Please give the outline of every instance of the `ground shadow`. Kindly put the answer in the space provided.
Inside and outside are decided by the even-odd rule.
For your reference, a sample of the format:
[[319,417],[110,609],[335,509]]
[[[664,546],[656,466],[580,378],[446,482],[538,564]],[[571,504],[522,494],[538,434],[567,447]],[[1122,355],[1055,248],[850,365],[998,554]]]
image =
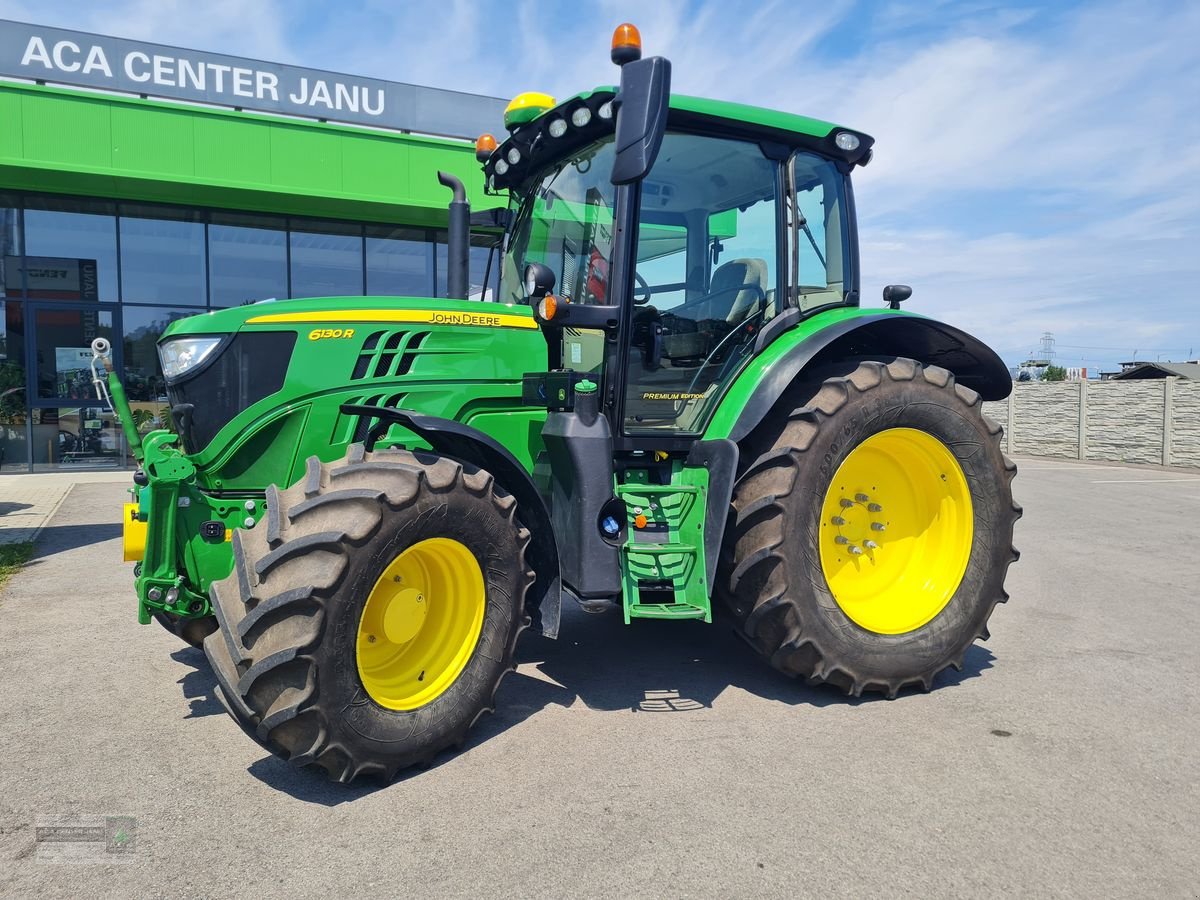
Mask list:
[[[810,686],[775,671],[723,623],[641,621],[627,628],[618,614],[589,615],[573,607],[564,611],[562,633],[558,641],[527,633],[518,648],[518,663],[534,665],[535,673],[515,672],[506,678],[498,693],[495,714],[483,718],[469,736],[464,752],[491,739],[551,706],[569,706],[580,700],[590,709],[602,711],[632,710],[649,714],[685,714],[710,707],[724,690],[739,689],[769,701],[818,709],[889,702],[877,694],[854,699],[827,685]],[[297,769],[270,755],[247,767],[250,774],[269,786],[302,801],[328,806],[351,802],[390,785],[371,779],[348,786],[329,783],[318,769]],[[995,657],[989,650],[976,644],[965,654],[963,671],[946,670],[937,680],[934,689],[952,688],[990,668]],[[401,775],[394,784],[425,775],[426,769],[415,769]],[[892,702],[904,702],[920,690],[908,689]],[[435,769],[453,756],[443,752],[430,768]]]
[[118,523],[96,523],[90,524],[52,525],[43,528],[36,539],[35,550],[35,558],[44,557],[114,539],[119,539],[122,535],[122,525]]
[[214,689],[216,681],[204,652],[200,649],[187,646],[170,654],[171,658],[177,662],[191,667],[192,671],[187,672],[177,683],[181,685],[184,697],[189,700],[189,713],[184,718],[188,719],[223,714],[225,710],[216,695]]
[[8,501],[0,501],[0,517],[4,516],[10,513],[31,508],[33,504]]

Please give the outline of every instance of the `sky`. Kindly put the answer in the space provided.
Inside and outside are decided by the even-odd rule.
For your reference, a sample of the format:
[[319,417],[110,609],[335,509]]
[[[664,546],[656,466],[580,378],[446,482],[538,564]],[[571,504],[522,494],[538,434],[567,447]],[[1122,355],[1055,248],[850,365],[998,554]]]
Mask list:
[[440,0],[207,0],[0,0],[0,18],[92,31],[186,47],[505,97],[530,89],[562,97],[618,78],[607,52],[612,28],[622,20],[637,23],[647,52],[672,59],[674,91],[792,111],[844,124],[876,137],[874,161],[854,174],[862,253],[863,305],[877,305],[883,284],[906,283],[915,289],[905,308],[957,325],[989,342],[1011,365],[1038,354],[1041,335],[1052,332],[1059,365],[1112,369],[1122,359],[1179,360],[1200,358],[1200,3],[1188,1],[979,3],[974,0],[785,0],[755,3],[718,0],[599,0],[592,2]]

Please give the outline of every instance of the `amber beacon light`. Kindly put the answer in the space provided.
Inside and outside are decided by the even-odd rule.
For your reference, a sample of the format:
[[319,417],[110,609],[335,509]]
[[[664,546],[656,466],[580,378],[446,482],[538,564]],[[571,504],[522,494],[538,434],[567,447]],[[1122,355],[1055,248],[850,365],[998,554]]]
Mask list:
[[489,133],[483,133],[477,139],[475,145],[475,150],[477,161],[483,163],[488,160],[497,147],[497,142],[495,137]]
[[640,33],[632,23],[624,23],[616,27],[613,35],[611,49],[611,59],[615,64],[620,65],[640,59],[642,54],[642,45]]

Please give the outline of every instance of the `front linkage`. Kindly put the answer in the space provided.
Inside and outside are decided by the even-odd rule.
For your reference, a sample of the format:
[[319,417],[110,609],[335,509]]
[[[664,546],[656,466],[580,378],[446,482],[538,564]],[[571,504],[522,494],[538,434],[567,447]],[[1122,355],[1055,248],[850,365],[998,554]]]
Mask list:
[[[262,498],[223,500],[207,497],[196,485],[196,468],[179,447],[179,436],[168,430],[156,430],[143,437],[138,431],[126,394],[111,360],[111,348],[105,339],[93,341],[93,380],[99,400],[107,402],[120,422],[138,468],[133,477],[136,486],[129,489],[134,501],[125,505],[123,542],[125,560],[134,562],[139,623],[148,624],[153,618],[194,619],[212,615],[207,593],[210,582],[225,576],[233,567],[229,541],[234,527],[254,527],[265,508]],[[213,575],[206,584],[192,585],[177,566],[179,548],[198,558],[198,570]]]

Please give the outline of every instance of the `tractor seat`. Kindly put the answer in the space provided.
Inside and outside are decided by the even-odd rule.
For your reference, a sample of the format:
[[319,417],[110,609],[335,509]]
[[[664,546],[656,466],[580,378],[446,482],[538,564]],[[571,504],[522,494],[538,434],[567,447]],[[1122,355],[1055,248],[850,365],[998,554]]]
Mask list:
[[687,359],[705,356],[710,348],[710,335],[698,328],[695,323],[719,321],[723,320],[733,327],[759,310],[766,299],[767,283],[767,262],[760,258],[738,258],[723,264],[713,273],[708,294],[672,310],[672,333],[664,336],[663,356],[670,359]]

